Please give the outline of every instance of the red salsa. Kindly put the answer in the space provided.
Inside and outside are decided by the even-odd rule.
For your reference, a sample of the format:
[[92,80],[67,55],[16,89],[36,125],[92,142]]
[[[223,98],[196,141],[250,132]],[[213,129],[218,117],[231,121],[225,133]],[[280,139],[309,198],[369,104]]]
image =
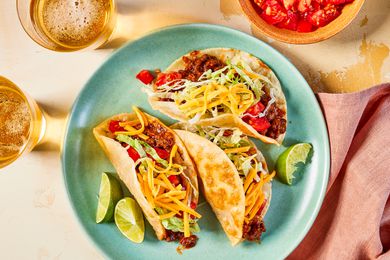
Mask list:
[[268,23],[276,26],[280,28],[301,32],[311,32],[321,27],[323,27],[335,19],[340,15],[343,8],[346,4],[353,2],[353,0],[253,0],[255,8],[259,15]]

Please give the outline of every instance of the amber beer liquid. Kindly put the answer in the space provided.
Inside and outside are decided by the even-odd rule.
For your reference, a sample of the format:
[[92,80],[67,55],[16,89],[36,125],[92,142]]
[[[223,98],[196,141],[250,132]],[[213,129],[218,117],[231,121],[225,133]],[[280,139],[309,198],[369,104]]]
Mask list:
[[74,51],[90,47],[97,48],[106,42],[109,38],[114,28],[115,18],[115,6],[113,0],[31,0],[30,9],[30,14],[32,22],[41,39],[48,44],[50,49],[61,51]]
[[42,139],[44,133],[45,121],[41,111],[35,102],[35,101],[26,96],[15,84],[5,78],[0,76],[0,168],[3,168],[18,158],[22,153],[31,151],[36,144]]

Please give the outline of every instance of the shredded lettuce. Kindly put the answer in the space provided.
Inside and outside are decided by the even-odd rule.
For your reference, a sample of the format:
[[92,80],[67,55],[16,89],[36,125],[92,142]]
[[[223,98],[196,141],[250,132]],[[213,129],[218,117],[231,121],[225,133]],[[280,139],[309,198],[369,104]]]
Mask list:
[[147,153],[156,161],[166,167],[168,167],[168,165],[169,163],[165,160],[159,157],[159,156],[155,150],[155,149],[150,146],[150,145],[143,141],[139,141],[142,145]]
[[[170,218],[161,220],[162,225],[167,229],[176,232],[184,232],[184,224],[182,219],[176,217],[172,217]],[[189,218],[190,230],[192,233],[199,232],[200,230],[200,228],[198,224],[197,223],[197,219],[193,219]],[[156,207],[155,209],[158,214],[161,215],[167,213],[161,208]]]
[[154,148],[153,148],[147,143],[143,141],[136,139],[134,139],[129,136],[121,134],[119,134],[116,138],[118,141],[123,142],[129,145],[135,149],[137,151],[141,158],[147,157],[147,153],[148,154],[156,161],[166,167],[168,166],[168,162],[165,160],[159,157],[157,153]]
[[239,170],[241,170],[246,177],[252,167],[251,162],[252,164],[252,160],[258,155],[256,154],[249,157],[244,158],[244,159],[239,161]]
[[[185,79],[174,80],[157,87],[157,91],[152,92],[147,90],[147,95],[155,97],[173,99],[176,105],[180,105],[194,98],[191,94],[197,89],[203,86],[213,83],[229,87],[238,84],[243,84],[247,88],[253,92],[254,96],[253,105],[260,101],[261,97],[264,93],[263,88],[265,87],[271,90],[275,88],[275,84],[272,80],[271,74],[265,70],[255,72],[251,69],[250,65],[243,60],[234,61],[234,64],[228,60],[225,67],[213,72],[210,70],[205,71],[199,78],[199,80],[195,82]],[[218,116],[222,113],[231,113],[229,106],[225,104],[220,104],[210,109],[207,109],[205,114],[203,113],[194,114],[189,117],[191,125],[195,123],[202,118],[214,118]],[[247,75],[246,71],[257,75],[256,80]],[[242,117],[248,114],[243,113],[238,116]]]
[[[170,218],[161,220],[162,224],[166,229],[171,230],[175,232],[184,232],[184,224],[182,219],[176,217],[172,217]],[[200,230],[199,226],[194,220],[190,219],[189,222],[190,226],[189,224],[190,231],[193,233],[201,231]]]
[[129,145],[137,151],[141,158],[144,157],[146,157],[146,154],[139,140],[131,138],[131,137],[126,135],[120,134],[115,138],[119,141],[122,142],[123,142]]

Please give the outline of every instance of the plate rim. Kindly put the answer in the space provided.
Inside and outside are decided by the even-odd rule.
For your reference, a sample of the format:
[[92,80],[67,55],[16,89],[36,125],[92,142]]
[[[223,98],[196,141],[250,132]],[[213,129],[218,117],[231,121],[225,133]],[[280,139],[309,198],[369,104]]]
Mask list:
[[306,80],[300,72],[290,60],[276,49],[269,44],[259,39],[254,36],[233,28],[218,24],[200,23],[186,23],[184,24],[179,24],[166,26],[149,31],[138,38],[128,42],[108,55],[83,85],[72,105],[71,109],[67,117],[61,148],[61,166],[64,186],[66,190],[67,197],[72,209],[72,213],[76,218],[78,224],[87,236],[88,240],[100,251],[105,258],[112,259],[112,256],[108,255],[100,246],[91,232],[83,225],[81,217],[77,213],[75,204],[71,197],[66,170],[67,146],[70,124],[74,117],[75,110],[92,79],[97,75],[105,64],[124,49],[143,40],[156,34],[172,30],[186,28],[191,29],[195,28],[202,29],[214,29],[234,33],[258,42],[269,48],[273,51],[285,62],[292,68],[294,74],[306,83],[302,86],[315,101],[317,106],[315,108],[317,114],[319,114],[319,121],[325,126],[321,128],[325,139],[324,156],[323,160],[325,165],[323,180],[320,190],[320,194],[318,198],[315,202],[315,206],[309,218],[304,227],[298,234],[292,243],[288,247],[284,247],[281,260],[290,255],[300,244],[306,236],[313,225],[319,213],[325,197],[330,174],[330,165],[331,161],[329,136],[326,121],[319,102]]

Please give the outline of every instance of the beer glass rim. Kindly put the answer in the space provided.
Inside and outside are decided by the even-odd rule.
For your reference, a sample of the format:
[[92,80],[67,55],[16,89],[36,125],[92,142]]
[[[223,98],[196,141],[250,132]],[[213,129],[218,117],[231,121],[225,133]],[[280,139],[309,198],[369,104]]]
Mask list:
[[[36,43],[40,45],[41,47],[52,50],[52,49],[45,46],[35,39],[34,38],[30,31],[26,28],[25,21],[23,21],[21,17],[20,8],[19,3],[23,0],[16,0],[16,9],[18,18],[20,23],[22,27],[25,32],[29,37],[31,39]],[[29,2],[31,2],[30,0]]]
[[[12,81],[6,77],[0,75],[0,79],[4,79],[4,80],[9,82],[12,87],[16,89],[18,93],[23,99],[26,102],[30,116],[30,120],[31,120],[29,128],[29,132],[27,137],[27,141],[23,144],[23,146],[14,157],[14,158],[1,167],[0,168],[1,169],[6,167],[11,164],[21,156],[26,150],[29,145],[30,140],[33,132],[34,124],[33,120],[34,116],[34,112],[30,101],[30,97],[20,88]],[[5,86],[7,85],[1,86],[0,84],[0,88],[4,87],[5,88],[12,88],[9,86]]]
[[[36,40],[41,38],[41,36],[37,33],[35,33],[31,32],[27,26],[27,22],[23,20],[21,10],[21,5],[20,5],[22,1],[28,1],[30,5],[32,0],[16,0],[16,9],[18,18],[21,25],[23,29],[32,40],[39,45],[44,48],[53,51],[59,51],[55,48],[50,46],[43,43],[38,40]],[[61,49],[61,52],[75,52],[89,49],[90,47],[94,45],[94,43],[91,43],[90,45],[80,49]],[[111,0],[112,6],[113,4],[114,9],[116,9],[116,0]],[[35,26],[32,22],[31,26],[33,26],[35,31]],[[30,11],[31,6],[27,9]],[[32,15],[29,13],[30,17]]]

